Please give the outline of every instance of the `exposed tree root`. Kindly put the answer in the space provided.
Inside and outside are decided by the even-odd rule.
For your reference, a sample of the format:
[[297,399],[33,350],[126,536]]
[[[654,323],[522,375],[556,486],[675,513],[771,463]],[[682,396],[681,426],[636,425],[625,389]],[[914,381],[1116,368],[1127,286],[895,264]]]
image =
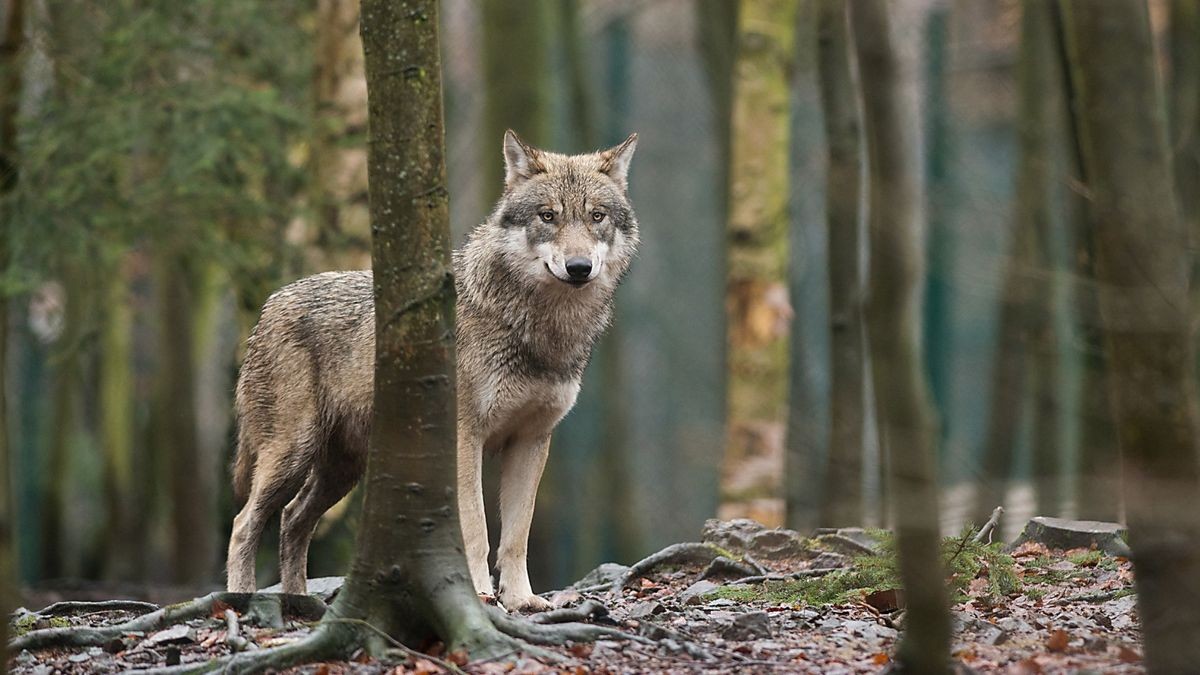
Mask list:
[[108,601],[89,602],[81,601],[62,601],[54,603],[37,612],[32,613],[40,617],[48,617],[72,614],[80,614],[110,611],[126,611],[144,613],[152,612],[160,609],[158,605],[152,603],[130,600],[110,600]]
[[658,567],[669,564],[709,564],[715,559],[722,556],[723,552],[716,547],[708,544],[693,543],[680,543],[669,546],[647,557],[636,563],[620,578],[613,582],[610,589],[610,593],[619,593],[631,582],[646,575]]
[[306,620],[317,620],[325,613],[325,605],[319,599],[309,596],[278,594],[260,594],[216,592],[188,602],[161,608],[120,624],[99,627],[79,626],[43,629],[31,631],[10,641],[8,647],[11,653],[55,647],[79,647],[100,646],[131,633],[148,633],[195,618],[209,616],[224,606],[244,613],[251,612],[262,620],[274,622],[277,616],[280,622],[265,625],[281,625],[283,614]]
[[364,642],[363,631],[336,620],[324,622],[305,638],[289,644],[272,648],[240,653],[203,662],[137,671],[149,675],[197,675],[203,673],[217,672],[239,675],[281,670],[306,663],[338,658],[348,658],[355,649]]
[[749,558],[739,562],[723,556],[715,557],[701,575],[701,579],[707,579],[720,576],[732,576],[736,578],[741,578],[766,574],[768,571]]
[[812,578],[824,576],[839,571],[844,568],[822,568],[818,569],[801,570],[796,572],[781,575],[775,574],[769,574],[745,577],[734,582],[734,585],[745,585],[761,583],[769,581],[788,581],[806,578]]
[[531,644],[561,646],[571,642],[589,642],[604,638],[649,643],[653,643],[653,640],[608,627],[582,623],[562,623],[538,624],[512,616],[495,607],[486,607],[488,614],[496,628],[505,634]]
[[529,621],[536,624],[552,624],[572,622],[581,622],[596,618],[603,620],[608,618],[609,613],[607,607],[598,601],[590,599],[573,608],[566,608],[534,614],[528,617]]

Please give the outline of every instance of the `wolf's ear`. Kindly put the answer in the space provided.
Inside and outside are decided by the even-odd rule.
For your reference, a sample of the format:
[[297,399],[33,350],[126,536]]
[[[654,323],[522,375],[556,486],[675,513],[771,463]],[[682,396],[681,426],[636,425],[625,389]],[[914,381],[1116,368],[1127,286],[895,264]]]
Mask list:
[[623,188],[627,188],[627,177],[630,163],[637,145],[638,134],[633,133],[622,143],[601,153],[601,171],[608,175]]
[[506,187],[511,187],[519,182],[545,170],[540,158],[540,152],[520,139],[515,132],[509,129],[504,134],[505,182]]

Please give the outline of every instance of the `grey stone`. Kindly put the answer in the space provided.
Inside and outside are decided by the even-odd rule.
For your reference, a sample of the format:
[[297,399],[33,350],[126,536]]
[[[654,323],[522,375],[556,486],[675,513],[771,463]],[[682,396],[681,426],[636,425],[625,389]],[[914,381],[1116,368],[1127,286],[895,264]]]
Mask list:
[[703,596],[719,588],[719,584],[706,580],[701,580],[694,583],[679,594],[679,600],[688,605],[699,604],[703,603]]
[[807,555],[808,549],[805,538],[795,531],[781,528],[769,529],[755,521],[747,519],[736,519],[728,521],[708,519],[702,529],[702,541],[739,555],[748,554],[765,559],[778,559]]
[[839,569],[849,566],[849,559],[847,556],[837,553],[825,551],[810,559],[809,564],[809,569]]
[[661,612],[665,609],[662,604],[656,601],[644,601],[632,604],[628,610],[628,617],[632,619],[643,619]]
[[1019,538],[1013,544],[1013,548],[1031,540],[1055,549],[1089,548],[1093,547],[1110,555],[1130,557],[1131,552],[1125,540],[1128,531],[1121,524],[1098,521],[1072,520],[1041,516],[1030,519]]
[[735,601],[727,598],[720,598],[707,602],[705,606],[709,608],[720,608],[733,606],[737,604]]
[[[345,577],[322,577],[320,578],[308,579],[306,583],[306,590],[308,595],[316,596],[326,603],[330,602],[340,590],[344,584]],[[261,593],[283,593],[281,582],[258,591]]]
[[737,616],[722,632],[722,637],[727,640],[734,641],[741,641],[761,639],[767,639],[771,637],[770,621],[767,613],[762,611],[756,611]]
[[1005,617],[997,620],[996,625],[1001,629],[1009,633],[1022,633],[1029,632],[1033,630],[1032,626],[1024,621],[1013,617]]
[[750,519],[737,519],[726,521],[715,519],[708,519],[704,524],[702,530],[702,541],[736,553],[744,553],[749,548],[754,535],[764,529],[762,525]]
[[869,555],[876,555],[877,547],[869,546],[859,541],[859,539],[845,536],[840,529],[838,533],[820,535],[814,539],[815,543],[833,553],[851,557]]
[[192,643],[196,642],[196,633],[192,628],[185,624],[178,624],[153,634],[146,640],[146,644],[151,645],[175,644],[184,643]]
[[617,580],[623,577],[630,567],[616,563],[608,562],[600,565],[588,573],[578,581],[571,585],[575,588],[584,588],[602,585],[610,585]]
[[87,653],[76,653],[68,657],[68,661],[75,663],[82,663],[91,660],[92,656]]
[[777,559],[801,557],[808,553],[808,548],[805,539],[795,531],[780,528],[760,531],[752,537],[749,552],[756,556],[766,559]]

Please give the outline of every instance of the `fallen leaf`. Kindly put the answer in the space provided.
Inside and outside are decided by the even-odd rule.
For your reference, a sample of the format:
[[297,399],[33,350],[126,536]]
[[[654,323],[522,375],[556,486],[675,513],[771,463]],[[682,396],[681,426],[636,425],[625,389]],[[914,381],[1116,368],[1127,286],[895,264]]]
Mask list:
[[445,660],[458,666],[463,666],[470,662],[466,652],[462,650],[458,650],[453,652],[452,652],[445,657]]
[[875,654],[872,658],[872,663],[875,665],[884,665],[890,663],[890,658],[888,654],[884,652],[880,652]]
[[867,594],[864,598],[864,602],[869,606],[881,612],[893,612],[903,607],[904,603],[903,592],[897,589],[889,589],[887,590],[877,591]]
[[1124,645],[1120,645],[1118,653],[1118,659],[1123,663],[1135,663],[1141,661],[1142,657],[1138,652]]
[[214,618],[223,618],[226,610],[234,608],[225,601],[217,600],[213,602],[210,616]]
[[1044,672],[1040,665],[1037,661],[1032,658],[1027,658],[1016,663],[1010,672],[1019,675],[1040,675]]
[[569,652],[574,656],[578,658],[585,659],[590,657],[593,651],[593,645],[585,643],[573,643],[568,648]]
[[1033,557],[1049,555],[1049,550],[1045,545],[1038,542],[1028,541],[1015,548],[1011,554],[1012,558]]
[[412,671],[410,672],[414,675],[434,675],[443,671],[443,669],[428,659],[418,659],[415,663]]
[[1070,638],[1066,631],[1059,629],[1051,632],[1045,643],[1047,650],[1051,652],[1060,653],[1065,652],[1068,646]]

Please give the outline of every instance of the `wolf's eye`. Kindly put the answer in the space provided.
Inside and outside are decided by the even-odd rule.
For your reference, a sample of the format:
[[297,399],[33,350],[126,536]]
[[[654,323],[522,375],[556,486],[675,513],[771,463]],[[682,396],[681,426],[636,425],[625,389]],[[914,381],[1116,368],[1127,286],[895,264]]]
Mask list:
[[605,216],[605,213],[598,211],[593,211],[591,214],[591,218],[593,222],[597,222],[598,223],[604,220]]
[[553,221],[555,216],[554,211],[543,211],[539,213],[539,215],[542,221],[548,223]]

